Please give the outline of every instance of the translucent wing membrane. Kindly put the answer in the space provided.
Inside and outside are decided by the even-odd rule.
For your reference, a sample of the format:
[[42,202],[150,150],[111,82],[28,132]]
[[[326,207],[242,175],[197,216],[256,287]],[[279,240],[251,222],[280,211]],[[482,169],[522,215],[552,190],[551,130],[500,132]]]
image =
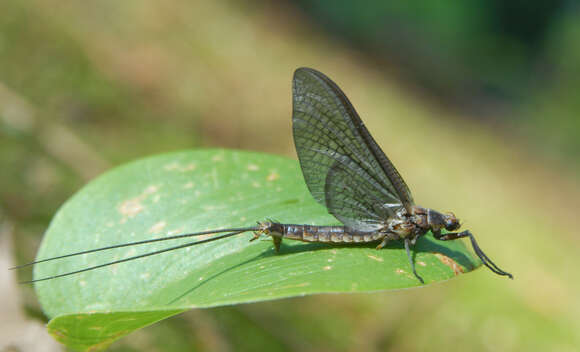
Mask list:
[[[364,173],[354,171],[358,169],[354,164],[349,168],[340,163],[336,162],[329,170],[326,180],[326,186],[325,193],[327,196],[326,201],[329,212],[346,225],[352,228],[368,232],[377,230],[381,227],[384,220],[394,215],[393,209],[387,206],[383,206],[385,198],[391,199],[392,195],[384,192],[386,191],[379,185],[360,176]],[[401,203],[396,199],[394,207],[400,207]],[[374,189],[374,192],[369,192],[369,189]]]
[[294,73],[293,88],[293,127],[294,139],[304,178],[311,193],[317,201],[328,208],[330,213],[348,226],[362,231],[375,229],[379,220],[384,221],[402,207],[409,209],[413,202],[410,191],[394,166],[378,146],[362,122],[351,103],[337,85],[320,72],[307,68],[300,68]]

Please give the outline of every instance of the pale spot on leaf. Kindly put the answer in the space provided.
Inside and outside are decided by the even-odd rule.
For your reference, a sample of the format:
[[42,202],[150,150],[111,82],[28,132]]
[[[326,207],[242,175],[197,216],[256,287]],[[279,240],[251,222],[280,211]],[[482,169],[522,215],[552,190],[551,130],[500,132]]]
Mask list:
[[168,231],[168,235],[173,235],[181,233],[183,233],[184,229],[183,226],[173,230]]
[[325,266],[324,265],[323,270],[327,271],[332,269],[332,266]]
[[302,283],[295,284],[282,286],[272,288],[270,292],[271,293],[273,293],[273,291],[290,289],[295,288],[307,287],[311,284],[307,282],[304,282]]
[[149,185],[144,191],[144,195],[148,195],[154,193],[158,191],[159,187],[155,185]]
[[251,171],[255,171],[259,170],[259,166],[254,164],[249,164],[247,167],[248,170]]
[[144,189],[143,193],[135,198],[129,199],[123,202],[119,205],[118,210],[123,216],[120,222],[124,224],[127,220],[127,218],[131,218],[135,216],[144,210],[144,205],[141,203],[150,195],[157,192],[159,190],[159,186],[154,185],[150,185]]
[[160,232],[164,229],[167,224],[165,221],[160,221],[155,224],[149,229],[149,233],[156,233]]
[[127,200],[122,203],[121,204],[118,209],[121,214],[125,217],[129,217],[130,218],[135,216],[145,209],[144,208],[144,207],[141,203],[142,197],[140,196],[135,198]]
[[186,183],[183,187],[183,188],[188,189],[192,188],[194,185],[194,183],[193,182],[190,182]]
[[377,257],[373,255],[368,255],[367,257],[371,259],[379,262],[383,262],[384,261],[383,258]]
[[196,169],[197,167],[198,166],[194,163],[191,163],[187,165],[182,168],[181,171],[192,171]]
[[270,181],[274,181],[278,179],[279,179],[280,175],[277,173],[273,171],[266,177],[266,180],[272,182]]
[[196,170],[197,166],[195,163],[190,163],[186,165],[182,165],[177,162],[173,162],[164,166],[164,169],[168,171],[177,171],[184,172]]
[[179,165],[177,162],[173,162],[169,164],[166,164],[164,167],[165,171],[166,170],[170,171],[179,169],[180,166]]

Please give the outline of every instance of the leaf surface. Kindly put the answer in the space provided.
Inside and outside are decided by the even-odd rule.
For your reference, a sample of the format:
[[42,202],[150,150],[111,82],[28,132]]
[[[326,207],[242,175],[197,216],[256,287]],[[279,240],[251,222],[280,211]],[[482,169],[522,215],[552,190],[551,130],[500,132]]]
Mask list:
[[[402,243],[392,243],[382,250],[375,250],[375,244],[340,246],[285,240],[278,255],[268,237],[251,243],[252,232],[233,237],[52,280],[35,283],[35,288],[44,311],[51,319],[48,328],[57,339],[72,348],[98,350],[130,332],[191,308],[219,306],[319,293],[365,292],[421,286],[412,273]],[[37,260],[100,247],[178,234],[231,227],[249,226],[266,219],[289,223],[322,225],[337,224],[336,220],[311,197],[303,181],[298,163],[292,159],[257,153],[223,150],[201,150],[180,152],[150,157],[113,169],[91,182],[65,203],[55,216],[43,240]],[[419,274],[429,283],[445,280],[481,265],[460,241],[440,242],[428,235],[417,241],[414,258]],[[88,254],[35,265],[34,279],[76,270],[185,243],[193,239],[180,239]]]

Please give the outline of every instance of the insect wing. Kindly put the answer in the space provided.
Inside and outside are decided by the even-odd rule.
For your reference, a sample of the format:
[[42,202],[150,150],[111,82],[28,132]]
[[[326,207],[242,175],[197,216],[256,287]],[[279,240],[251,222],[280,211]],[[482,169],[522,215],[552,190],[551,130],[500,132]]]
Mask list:
[[323,74],[315,70],[307,68],[298,68],[294,74],[293,87],[293,131],[295,144],[305,181],[313,197],[328,208],[329,212],[346,225],[362,231],[373,231],[402,207],[409,209],[413,202],[409,189],[395,168],[378,146],[364,125],[348,99],[336,84]]
[[[396,203],[391,203],[391,207],[383,205],[385,199],[392,198],[392,195],[385,192],[383,188],[369,180],[357,170],[353,165],[345,167],[340,163],[336,162],[329,170],[325,183],[326,205],[330,212],[342,222],[351,228],[367,232],[375,231],[382,227],[384,220],[393,217],[394,213],[394,208],[398,208],[402,206],[400,201],[396,200]],[[369,186],[375,191],[369,193]]]

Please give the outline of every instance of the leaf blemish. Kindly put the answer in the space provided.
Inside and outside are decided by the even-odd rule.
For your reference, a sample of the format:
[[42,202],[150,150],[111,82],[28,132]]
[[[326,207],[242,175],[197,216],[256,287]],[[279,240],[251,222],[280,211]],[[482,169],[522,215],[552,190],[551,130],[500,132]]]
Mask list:
[[123,216],[124,217],[128,217],[130,218],[135,216],[145,209],[144,208],[144,207],[141,203],[143,196],[140,196],[135,198],[124,201],[118,208],[118,210]]
[[164,229],[167,224],[165,221],[160,221],[155,224],[149,229],[149,233],[157,233]]
[[182,171],[192,171],[196,169],[197,165],[195,163],[191,163],[187,165],[180,170]]
[[182,166],[177,162],[173,162],[168,164],[164,165],[164,169],[168,171],[177,171],[184,172],[191,171],[195,170],[197,166],[195,163],[191,163],[187,165],[183,166]]
[[183,233],[184,229],[184,227],[182,226],[176,229],[172,230],[171,229],[168,233],[168,235],[174,235],[179,233]]
[[170,171],[175,170],[179,168],[179,164],[177,162],[173,162],[169,164],[166,164],[164,167],[165,171],[166,170]]
[[157,192],[159,189],[159,187],[155,185],[151,185],[144,189],[142,194],[134,198],[126,200],[119,205],[118,210],[123,216],[123,219],[121,219],[121,223],[126,222],[127,218],[131,218],[135,216],[144,210],[144,206],[141,202],[147,198],[147,196]]
[[451,268],[453,271],[455,275],[460,275],[458,274],[464,273],[464,269],[451,258],[441,253],[434,253],[437,258],[444,264]]
[[371,255],[367,255],[367,257],[371,259],[379,262],[383,262],[384,260],[381,258]]
[[144,195],[147,195],[155,193],[158,191],[159,187],[154,185],[150,185],[152,186],[148,186],[144,191]]
[[396,273],[398,274],[402,274],[406,272],[405,271],[401,269],[396,269]]
[[332,269],[332,266],[325,266],[324,265],[323,270],[327,271]]
[[254,164],[249,164],[247,167],[248,170],[251,171],[255,171],[259,170],[259,166]]
[[424,268],[427,264],[426,263],[422,261],[418,261],[417,264],[423,266]]
[[266,180],[271,182],[276,180],[279,179],[280,175],[274,171],[272,171],[266,178]]
[[273,290],[268,292],[273,295],[274,291],[281,290],[296,288],[298,288],[310,286],[310,283],[308,282],[305,282],[301,283],[283,286],[272,288],[270,289]]
[[194,183],[193,182],[190,182],[186,183],[183,187],[183,188],[188,189],[193,187],[194,185]]

